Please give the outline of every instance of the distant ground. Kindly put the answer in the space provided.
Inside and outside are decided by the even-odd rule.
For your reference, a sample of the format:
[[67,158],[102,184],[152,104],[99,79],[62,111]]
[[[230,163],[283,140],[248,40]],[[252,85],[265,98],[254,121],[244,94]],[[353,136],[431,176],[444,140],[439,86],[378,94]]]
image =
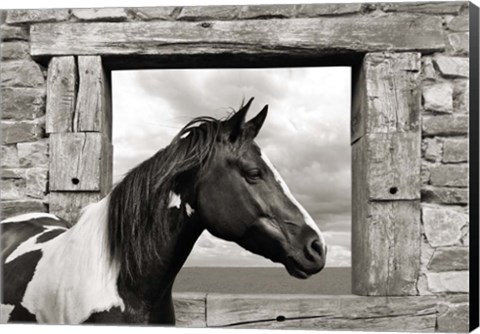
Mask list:
[[251,268],[229,267],[185,267],[180,271],[173,288],[174,292],[194,292],[252,294],[258,294],[262,293],[273,294],[327,294],[334,295],[351,293],[351,268],[344,267],[338,268],[326,268],[321,272],[305,280],[302,280],[291,277],[283,268]]

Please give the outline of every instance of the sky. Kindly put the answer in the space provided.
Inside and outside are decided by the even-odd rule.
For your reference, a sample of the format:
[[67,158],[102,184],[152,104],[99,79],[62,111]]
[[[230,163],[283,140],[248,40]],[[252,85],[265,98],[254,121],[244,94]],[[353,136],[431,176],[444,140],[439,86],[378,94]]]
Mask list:
[[[256,97],[246,118],[254,117],[264,105],[269,104],[269,115],[256,140],[259,145],[276,167],[294,195],[316,221],[324,235],[329,249],[327,263],[328,267],[351,266],[351,178],[350,145],[350,111],[351,69],[347,67],[318,67],[311,68],[253,69],[220,69],[116,71],[112,72],[113,107],[114,182],[118,181],[130,169],[167,145],[179,130],[192,118],[202,116],[224,117],[239,107],[243,100]],[[245,250],[233,243],[224,241],[204,232],[196,244],[185,266],[280,266]]]

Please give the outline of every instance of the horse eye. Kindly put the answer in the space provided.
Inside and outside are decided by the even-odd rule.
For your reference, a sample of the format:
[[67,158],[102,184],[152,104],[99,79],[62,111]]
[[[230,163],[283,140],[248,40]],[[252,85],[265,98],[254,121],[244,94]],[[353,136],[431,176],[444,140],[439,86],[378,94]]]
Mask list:
[[260,179],[261,177],[261,173],[260,169],[254,168],[255,169],[250,169],[245,172],[246,176],[249,180],[256,181]]

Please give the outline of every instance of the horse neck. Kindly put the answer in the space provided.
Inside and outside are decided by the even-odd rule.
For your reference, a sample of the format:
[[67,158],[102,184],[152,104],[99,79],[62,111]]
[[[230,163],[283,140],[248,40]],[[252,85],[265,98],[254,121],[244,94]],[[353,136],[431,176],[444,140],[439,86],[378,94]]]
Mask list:
[[[153,214],[150,222],[144,223],[160,226],[164,233],[157,239],[155,252],[159,255],[157,260],[146,263],[142,274],[132,278],[123,269],[120,263],[119,285],[120,293],[128,299],[135,299],[142,304],[150,305],[163,297],[165,293],[170,293],[174,280],[190,253],[196,241],[204,229],[200,223],[196,210],[195,196],[192,189],[187,189],[178,185],[169,191],[168,207],[163,206],[161,201],[157,201],[157,206],[153,211],[167,210],[167,214]],[[179,183],[192,184],[191,176]],[[145,204],[151,200],[146,198]]]

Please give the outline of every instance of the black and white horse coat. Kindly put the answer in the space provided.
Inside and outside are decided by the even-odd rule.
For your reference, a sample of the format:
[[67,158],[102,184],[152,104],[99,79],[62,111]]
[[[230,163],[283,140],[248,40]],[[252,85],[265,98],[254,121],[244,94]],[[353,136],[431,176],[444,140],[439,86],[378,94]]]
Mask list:
[[62,219],[46,213],[28,214],[6,219],[1,223],[2,231],[3,295],[1,303],[1,322],[35,322],[58,324],[74,324],[86,322],[113,323],[142,323],[175,324],[175,318],[171,291],[174,280],[201,233],[205,230],[222,239],[235,242],[247,250],[282,264],[293,277],[306,278],[322,270],[326,260],[326,245],[319,228],[303,207],[297,202],[272,164],[254,141],[267,115],[267,106],[254,118],[245,123],[245,115],[253,99],[225,121],[204,117],[195,119],[182,129],[171,144],[129,172],[104,199],[85,208],[78,222],[72,227]]

